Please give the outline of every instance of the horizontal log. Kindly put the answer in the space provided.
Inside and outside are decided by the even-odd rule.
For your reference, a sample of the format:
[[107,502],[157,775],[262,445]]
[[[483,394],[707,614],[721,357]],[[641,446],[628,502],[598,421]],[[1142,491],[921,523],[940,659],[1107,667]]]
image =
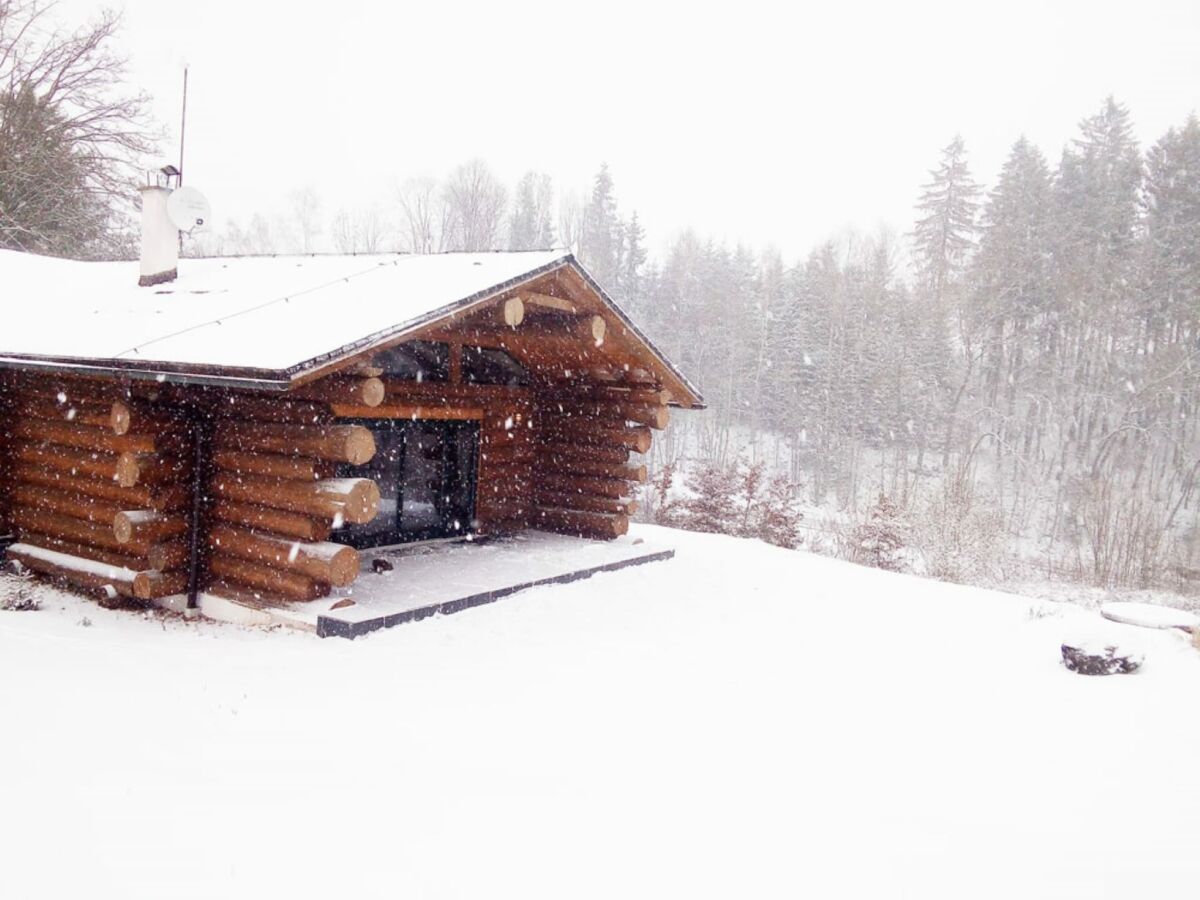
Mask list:
[[575,458],[568,460],[558,460],[554,467],[556,473],[563,475],[577,475],[594,476],[617,479],[629,482],[643,483],[647,481],[648,473],[646,465],[635,466],[607,462]]
[[564,400],[556,402],[552,401],[547,404],[547,413],[551,416],[563,416],[575,419],[581,418],[589,420],[596,419],[606,422],[612,420],[633,422],[659,430],[665,429],[669,422],[669,411],[667,407],[599,400],[581,402]]
[[372,433],[364,427],[356,425],[340,425],[318,426],[223,422],[216,428],[214,444],[215,449],[229,449],[241,451],[258,451],[344,462],[354,465],[363,465],[375,455],[375,443]]
[[124,435],[131,432],[144,433],[153,433],[160,430],[178,429],[185,426],[183,417],[160,408],[154,408],[144,402],[116,400],[112,403],[108,411],[107,426],[117,435]]
[[290,571],[336,586],[347,586],[357,578],[360,565],[359,554],[355,549],[346,545],[327,542],[319,543],[307,543],[259,534],[227,525],[217,524],[212,527],[208,537],[209,545],[214,552],[229,554],[274,568]]
[[12,426],[12,432],[15,436],[29,440],[36,440],[73,448],[119,454],[124,452],[141,453],[152,453],[160,451],[178,452],[186,447],[186,436],[178,431],[173,431],[143,434],[113,434],[110,428],[96,428],[71,423],[24,419],[17,419]]
[[213,461],[217,468],[231,473],[255,475],[309,482],[332,475],[333,465],[313,459],[255,452],[243,452],[228,450],[218,450],[213,453]]
[[410,405],[388,404],[371,407],[358,405],[335,403],[331,407],[335,415],[340,418],[394,419],[419,420],[436,420],[465,421],[482,419],[483,407],[429,405]]
[[23,507],[15,507],[10,515],[20,534],[31,533],[41,534],[84,545],[148,558],[155,542],[137,539],[124,543],[119,542],[114,533],[112,523],[96,523],[51,512]]
[[149,564],[148,557],[115,551],[24,530],[21,536],[21,542],[46,549],[120,568],[126,568],[136,571],[155,567]]
[[633,515],[639,505],[636,500],[624,498],[619,499],[588,494],[570,493],[560,493],[545,489],[539,489],[535,494],[535,503],[540,508],[552,508],[611,514]]
[[309,516],[251,504],[218,500],[211,506],[211,515],[216,520],[300,540],[315,542],[327,540],[332,532],[330,521],[315,519]]
[[30,419],[103,428],[109,428],[110,410],[99,404],[68,403],[60,404],[51,399],[36,397],[16,401],[10,414],[21,419]]
[[630,452],[629,448],[547,440],[540,447],[539,458],[550,461],[554,465],[569,469],[577,459],[618,464],[625,463],[629,460]]
[[122,509],[119,505],[109,500],[99,499],[49,488],[38,485],[18,484],[11,489],[10,497],[14,504],[37,510],[41,510],[90,522],[101,523],[111,523],[113,519]]
[[181,592],[186,589],[187,577],[185,573],[166,573],[154,571],[137,571],[29,544],[15,544],[8,549],[7,555],[32,570],[79,587],[100,592],[109,596],[113,594],[141,600],[153,600]]
[[152,510],[127,510],[117,512],[111,520],[114,535],[120,544],[124,545],[135,541],[140,544],[152,543],[185,534],[188,528],[188,519],[181,515],[159,512]]
[[281,570],[220,553],[212,554],[208,564],[209,572],[218,578],[286,597],[294,601],[310,601],[328,595],[330,589],[329,585],[296,573]]
[[366,523],[374,519],[378,512],[380,499],[378,486],[369,479],[331,479],[309,482],[234,475],[230,473],[219,472],[213,477],[212,490],[218,497],[237,502],[255,504],[272,508],[356,524]]
[[124,486],[132,486],[136,484],[154,485],[181,484],[190,483],[193,464],[191,457],[154,453],[123,453],[120,458],[118,466],[118,482]]
[[210,407],[213,414],[221,420],[247,421],[268,424],[322,425],[332,421],[334,415],[327,404],[286,397],[270,398],[259,395],[227,393],[221,395]]
[[46,378],[42,376],[35,376],[30,380],[26,380],[14,388],[14,393],[18,398],[29,397],[48,399],[59,404],[86,404],[100,407],[104,407],[116,400],[124,400],[130,397],[129,387],[107,379],[82,379]]
[[379,406],[385,399],[385,384],[377,377],[333,376],[315,381],[289,392],[297,398],[331,404],[345,404],[370,408]]
[[260,588],[246,586],[224,579],[211,579],[206,582],[204,593],[233,601],[242,605],[257,608],[262,608],[295,602],[293,598]]
[[496,403],[529,402],[533,396],[533,389],[526,386],[465,384],[457,385],[446,382],[420,382],[384,377],[386,397],[385,403],[424,405],[476,405],[484,401],[489,405]]
[[181,509],[187,506],[190,496],[189,488],[183,484],[159,486],[139,485],[124,487],[112,480],[75,476],[50,468],[44,468],[26,463],[20,463],[12,468],[11,477],[15,483],[40,486],[70,492],[80,497],[89,497],[114,502],[120,509],[135,508],[150,508],[162,511],[171,511]]
[[182,567],[190,560],[190,552],[188,542],[182,539],[168,540],[152,544],[145,555],[150,569],[158,571],[171,571]]
[[17,442],[11,450],[13,460],[52,469],[68,475],[78,475],[114,481],[123,486],[131,486],[137,483],[139,470],[133,454],[112,454]]
[[58,582],[95,592],[110,599],[120,596],[131,598],[135,597],[134,581],[138,573],[132,570],[62,553],[28,544],[19,543],[10,546],[6,552],[6,557],[17,561],[30,570],[46,576]]
[[625,428],[610,428],[582,421],[575,423],[571,420],[556,420],[546,424],[543,429],[543,433],[552,440],[570,443],[576,441],[587,444],[623,447],[642,454],[649,450],[652,442],[652,434],[649,428],[644,426],[633,426]]
[[598,387],[583,390],[579,393],[587,396],[610,399],[618,401],[655,406],[665,406],[672,400],[672,393],[668,390],[649,388],[635,388]]
[[632,489],[630,483],[622,480],[601,477],[545,472],[540,472],[537,478],[538,485],[559,493],[571,493],[588,494],[618,499],[631,493]]
[[542,530],[593,538],[614,539],[627,533],[629,521],[625,515],[609,515],[601,513],[538,507],[530,518],[531,527]]
[[187,589],[188,581],[188,576],[186,572],[141,571],[136,575],[133,584],[135,598],[143,600],[155,600],[165,597],[184,593]]
[[495,465],[528,464],[537,457],[537,448],[535,442],[524,443],[510,442],[506,444],[495,444],[481,447],[479,456],[481,469],[487,465]]

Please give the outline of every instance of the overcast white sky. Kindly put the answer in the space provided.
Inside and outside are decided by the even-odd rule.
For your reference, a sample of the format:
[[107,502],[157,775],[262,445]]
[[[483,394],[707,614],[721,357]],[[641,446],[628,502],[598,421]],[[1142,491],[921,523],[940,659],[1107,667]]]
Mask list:
[[[166,157],[176,158],[182,63],[190,63],[186,180],[209,194],[217,219],[276,211],[292,188],[312,184],[329,210],[387,198],[392,185],[413,174],[442,175],[457,163],[478,155],[511,185],[529,167],[549,172],[560,189],[584,190],[602,161],[610,163],[622,210],[638,209],[656,247],[683,226],[731,242],[779,246],[790,259],[846,226],[869,230],[884,222],[906,231],[917,189],[943,146],[959,131],[966,140],[977,179],[990,184],[1011,143],[1024,131],[1054,162],[1081,118],[1094,112],[1110,92],[1130,108],[1144,144],[1200,108],[1200,2],[1077,3],[997,2],[778,3],[671,4],[610,2],[372,3],[350,0],[313,4],[256,0],[125,0],[125,38],[135,77],[153,96],[169,136]],[[64,15],[86,14],[95,4],[65,0]]]

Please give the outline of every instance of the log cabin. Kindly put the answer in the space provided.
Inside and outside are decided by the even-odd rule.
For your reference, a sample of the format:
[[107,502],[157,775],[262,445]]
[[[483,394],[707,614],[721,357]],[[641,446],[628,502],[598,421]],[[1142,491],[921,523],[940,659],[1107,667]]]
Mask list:
[[360,550],[409,542],[538,530],[606,540],[625,534],[646,469],[636,461],[668,421],[669,409],[702,407],[703,398],[569,253],[561,251],[177,259],[159,188],[143,188],[143,244],[138,277],[131,262],[77,262],[0,250],[0,284],[5,285],[6,325],[0,335],[0,536],[8,535],[7,558],[44,577],[107,601],[137,600],[193,610],[203,594],[249,604],[309,602],[352,584],[361,569]]

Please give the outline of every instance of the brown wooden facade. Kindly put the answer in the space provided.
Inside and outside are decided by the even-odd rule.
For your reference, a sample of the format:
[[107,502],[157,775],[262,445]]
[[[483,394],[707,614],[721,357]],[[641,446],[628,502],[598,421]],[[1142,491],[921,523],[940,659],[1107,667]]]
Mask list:
[[[371,473],[382,423],[460,423],[471,436],[470,519],[462,528],[483,536],[532,528],[607,540],[625,534],[647,469],[636,460],[668,421],[668,404],[694,406],[700,399],[576,270],[566,267],[403,335],[328,362],[292,380],[288,391],[253,390],[141,377],[135,372],[8,371],[0,374],[0,532],[17,536],[7,555],[29,569],[105,598],[149,601],[202,592],[250,602],[308,601],[352,583],[360,570],[360,551],[343,538],[380,515],[381,487]],[[417,348],[437,348],[446,369],[433,379],[398,370],[390,362]],[[520,377],[509,378],[481,378],[479,372],[497,361],[514,360]]]

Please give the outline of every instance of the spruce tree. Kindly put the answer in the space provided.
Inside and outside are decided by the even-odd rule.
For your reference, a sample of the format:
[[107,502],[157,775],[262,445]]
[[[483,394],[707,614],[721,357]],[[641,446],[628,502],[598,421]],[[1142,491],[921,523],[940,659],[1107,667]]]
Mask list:
[[930,172],[932,180],[922,187],[922,193],[917,207],[920,213],[913,235],[918,270],[924,286],[934,300],[939,302],[945,297],[948,287],[961,276],[975,242],[978,187],[972,179],[967,163],[964,142],[959,135],[943,149],[940,165]]
[[601,285],[610,288],[616,284],[620,260],[620,243],[621,229],[618,215],[613,183],[607,164],[603,164],[596,176],[591,197],[584,210],[579,252],[581,260]]

